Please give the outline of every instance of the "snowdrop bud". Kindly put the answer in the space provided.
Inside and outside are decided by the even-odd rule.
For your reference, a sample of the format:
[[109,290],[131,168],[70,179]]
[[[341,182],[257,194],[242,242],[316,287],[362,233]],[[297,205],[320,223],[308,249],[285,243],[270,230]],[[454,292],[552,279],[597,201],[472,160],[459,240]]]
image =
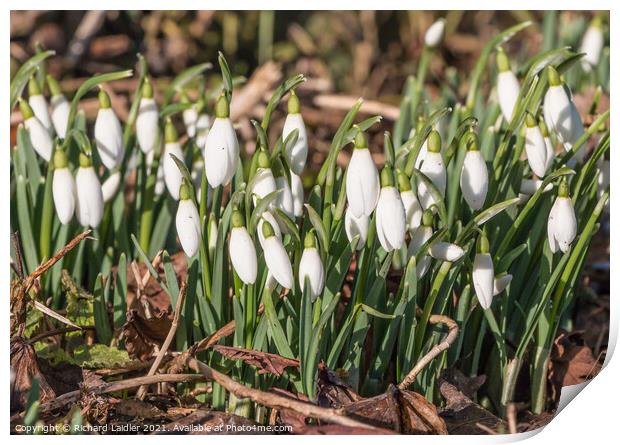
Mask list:
[[409,177],[403,172],[399,171],[398,174],[398,180],[401,199],[405,210],[407,230],[412,231],[419,226],[421,221],[423,210],[414,191],[412,190]]
[[244,224],[243,216],[239,210],[235,209],[232,214],[231,219],[232,228],[230,236],[229,247],[229,253],[234,270],[242,281],[246,284],[252,284],[256,281],[257,273],[257,256],[254,244]]
[[483,206],[485,202],[488,189],[488,170],[484,159],[479,149],[476,135],[471,132],[467,144],[467,152],[465,156],[460,178],[460,186],[465,200],[472,210],[480,210]]
[[437,242],[430,246],[429,252],[431,257],[443,261],[448,261],[452,262],[456,261],[462,257],[465,253],[463,249],[459,246],[451,243],[445,242]]
[[501,273],[496,276],[494,280],[493,297],[503,292],[511,281],[513,277],[511,274]]
[[59,147],[57,147],[54,156],[54,169],[52,181],[52,190],[54,203],[57,215],[62,224],[68,224],[71,220],[75,210],[76,202],[76,189],[75,180],[71,172],[68,168],[68,161],[66,153]]
[[29,88],[29,97],[28,101],[35,115],[49,134],[53,136],[53,128],[47,102],[40,89],[35,77],[34,76],[30,78],[28,86]]
[[505,121],[510,122],[513,114],[514,108],[519,96],[520,90],[520,86],[515,74],[511,71],[509,61],[507,55],[501,47],[497,50],[496,63],[498,71],[497,80],[497,92],[500,108]]
[[284,141],[293,130],[298,130],[298,137],[296,142],[293,146],[287,147],[285,153],[288,163],[293,171],[297,174],[301,174],[306,162],[308,151],[308,145],[306,129],[300,110],[300,101],[293,89],[288,102],[288,113],[284,124],[282,137]]
[[177,232],[182,248],[188,257],[192,257],[198,252],[201,240],[200,218],[196,206],[190,196],[190,189],[188,184],[183,181],[180,187],[179,193],[180,199],[176,217],[176,226]]
[[558,195],[550,212],[548,219],[547,232],[548,230],[548,239],[551,250],[554,253],[560,250],[564,253],[567,252],[576,235],[577,229],[577,224],[574,210],[572,202],[569,196],[569,191],[566,179],[561,180],[558,190]]
[[264,253],[265,261],[269,270],[278,283],[284,288],[291,289],[293,286],[293,278],[292,267],[286,251],[280,239],[275,235],[274,228],[268,221],[262,223],[261,229],[264,239]]
[[50,101],[51,111],[51,118],[55,131],[59,138],[64,139],[65,137],[68,123],[68,119],[70,112],[70,105],[68,101],[61,91],[58,82],[51,75],[47,75],[47,80],[52,97]]
[[[196,134],[196,126],[198,118],[198,105],[193,105],[188,108],[184,110],[182,114],[183,122],[185,126],[187,134],[189,138],[194,138]],[[181,92],[181,104],[189,104],[191,103],[185,91]]]
[[196,124],[196,143],[198,147],[202,150],[204,150],[209,130],[211,126],[211,120],[209,116],[206,112],[199,112]]
[[291,188],[287,178],[285,175],[281,161],[277,158],[273,164],[272,172],[275,177],[275,181],[276,189],[280,191],[275,200],[275,206],[280,209],[291,218],[294,218],[294,209],[293,196]]
[[291,171],[291,189],[293,200],[293,212],[295,217],[299,217],[303,215],[304,195],[304,189],[302,180],[300,176]]
[[583,133],[583,125],[574,105],[565,90],[558,72],[551,66],[547,66],[547,72],[549,83],[549,87],[544,98],[543,110],[544,118],[549,130],[557,135],[558,139],[564,146],[566,150],[569,150],[575,142],[575,136]]
[[473,266],[472,279],[477,297],[482,308],[486,310],[490,308],[492,302],[494,285],[494,268],[492,259],[489,253],[489,244],[486,235],[482,234],[478,239],[477,248],[477,253],[475,257]]
[[136,132],[138,143],[141,149],[145,154],[153,151],[160,142],[159,125],[159,116],[158,107],[153,96],[153,90],[150,81],[147,76],[144,82],[142,90],[142,97],[139,106],[136,122]]
[[[429,134],[428,141],[428,152],[421,166],[420,171],[428,177],[437,188],[442,196],[445,196],[446,180],[446,170],[441,153],[441,138],[438,132],[434,130]],[[424,209],[430,208],[435,202],[430,191],[421,179],[418,183],[418,197],[421,204]]]
[[434,48],[438,46],[442,41],[445,29],[445,19],[441,18],[434,22],[428,29],[425,34],[425,45],[430,48]]
[[177,157],[180,161],[184,162],[184,154],[178,139],[176,130],[170,118],[168,118],[165,125],[165,143],[163,157],[162,161],[163,173],[166,186],[171,195],[175,200],[179,200],[179,191],[183,176],[179,168],[171,155]]
[[357,250],[362,250],[365,245],[369,227],[369,217],[365,215],[360,216],[359,218],[353,215],[353,214],[348,207],[345,213],[345,229],[349,242],[352,242],[355,237],[359,235],[359,240],[356,247]]
[[102,89],[99,92],[99,98],[100,108],[97,115],[94,129],[96,145],[101,159],[106,168],[113,169],[122,163],[123,156],[123,132],[119,120],[111,107],[109,95]]
[[205,146],[205,168],[208,181],[212,188],[222,185],[227,185],[233,177],[235,173],[239,156],[239,147],[236,135],[231,121],[229,117],[229,104],[225,95],[221,95],[216,104],[215,113],[216,117],[206,139]]
[[276,183],[270,164],[269,156],[264,148],[261,148],[258,153],[258,166],[253,181],[254,183],[251,192],[252,192],[254,205],[256,205],[258,198],[262,199],[277,190]]
[[49,133],[43,125],[35,115],[29,104],[21,98],[18,98],[21,113],[24,120],[24,125],[28,132],[32,146],[39,156],[49,162],[50,161],[53,147],[52,139]]
[[546,158],[545,171],[549,171],[555,159],[555,149],[549,135],[548,129],[545,122],[542,116],[539,120],[539,126],[545,143],[546,153]]
[[324,285],[324,270],[320,255],[316,245],[316,242],[313,229],[306,234],[304,241],[304,250],[299,265],[299,283],[300,289],[304,289],[306,276],[308,279],[310,284],[311,298],[314,302],[318,296],[322,293]]
[[257,226],[257,232],[260,244],[264,251],[265,248],[265,238],[263,234],[262,228],[263,222],[268,222],[271,226],[273,230],[276,237],[282,240],[282,234],[280,229],[274,216],[269,211],[265,211],[262,215]]
[[380,189],[379,184],[379,176],[375,165],[369,150],[367,141],[364,133],[360,130],[355,139],[355,144],[349,165],[347,170],[346,181],[346,191],[349,208],[353,215],[358,218],[363,215],[368,216],[373,212],[377,204]]
[[531,114],[527,113],[525,121],[525,147],[528,163],[533,172],[539,177],[544,177],[546,173],[547,157],[547,149],[542,132],[537,124],[536,120]]
[[601,20],[600,16],[595,16],[584,35],[579,53],[585,53],[584,57],[580,60],[585,71],[590,71],[591,69],[599,64],[601,52],[604,44],[604,39]]
[[117,170],[110,175],[102,184],[102,191],[104,203],[106,203],[112,199],[116,194],[120,185],[121,175],[120,171]]
[[77,201],[76,210],[78,221],[83,226],[88,226],[94,228],[98,227],[103,217],[103,195],[101,185],[98,177],[93,167],[91,158],[80,152],[79,161],[79,167],[77,171],[76,178]]
[[[433,213],[431,209],[424,211],[422,218],[422,225],[415,229],[411,237],[408,248],[408,257],[417,255],[422,247],[431,237],[433,233],[432,225],[433,219]],[[429,268],[431,259],[425,252],[416,264],[416,274],[418,278],[422,278]]]
[[387,167],[381,171],[381,189],[376,211],[376,222],[377,236],[383,249],[388,252],[395,250],[400,249],[404,242],[406,231],[405,210],[399,193],[394,185],[393,172]]
[[209,257],[213,258],[215,254],[215,250],[217,246],[218,230],[218,226],[217,221],[213,214],[211,214],[208,223],[208,243],[207,245]]

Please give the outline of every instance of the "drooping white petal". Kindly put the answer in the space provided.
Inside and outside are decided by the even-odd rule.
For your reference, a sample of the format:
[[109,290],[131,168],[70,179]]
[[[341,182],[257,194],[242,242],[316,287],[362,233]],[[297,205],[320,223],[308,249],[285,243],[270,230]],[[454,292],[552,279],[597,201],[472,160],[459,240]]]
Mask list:
[[[415,229],[411,237],[408,248],[408,257],[410,257],[418,254],[423,245],[431,238],[433,232],[431,227],[422,225]],[[428,255],[424,254],[416,264],[416,274],[418,278],[423,277],[427,271],[430,265],[431,259]]]
[[571,102],[565,90],[560,84],[556,86],[550,86],[544,98],[543,111],[545,121],[550,132],[556,133],[560,142],[565,143],[571,140],[573,129],[573,120],[571,116]]
[[359,240],[356,247],[357,250],[361,250],[364,246],[366,242],[369,225],[370,220],[368,216],[364,215],[360,216],[359,218],[353,215],[353,214],[348,207],[345,213],[345,229],[349,242],[352,242],[355,237],[359,235]]
[[53,128],[47,102],[44,96],[40,94],[35,94],[37,95],[30,96],[28,100],[29,104],[33,111],[35,116],[41,123],[48,133],[48,134],[53,135]]
[[246,284],[252,284],[256,281],[257,271],[257,256],[255,247],[253,242],[245,227],[235,227],[231,231],[229,246],[229,253],[233,267],[241,280]]
[[415,165],[415,169],[419,169],[426,157],[426,155],[428,151],[428,147],[427,140],[425,140],[422,145],[418,154],[416,158]]
[[153,98],[142,98],[140,102],[136,123],[136,134],[139,146],[144,153],[148,153],[154,150],[160,141],[159,117],[158,106]]
[[[572,101],[570,103],[570,124],[571,132],[569,136],[564,140],[564,147],[566,151],[570,151],[579,138],[584,134],[584,129],[582,120],[580,115],[576,107]],[[585,145],[582,145],[574,156],[573,159],[579,162],[583,161],[585,154]]]
[[420,204],[414,191],[412,190],[407,190],[400,193],[401,199],[405,210],[407,229],[411,231],[415,230],[420,224],[423,212],[423,210]]
[[286,149],[285,154],[292,171],[299,175],[304,170],[308,152],[308,145],[306,129],[301,113],[295,113],[293,114],[288,114],[285,120],[282,137],[284,141],[290,133],[296,129],[298,130],[298,137],[296,143]]
[[184,124],[186,128],[187,135],[191,138],[195,137],[196,133],[196,127],[198,119],[198,113],[195,105],[189,108],[184,110],[182,114]]
[[273,229],[275,237],[282,239],[282,234],[276,219],[274,217],[269,211],[265,211],[262,215],[257,226],[257,232],[260,244],[264,251],[265,247],[265,242],[264,244],[265,239],[262,230],[262,226],[265,221],[269,222]]
[[493,296],[494,280],[494,268],[491,256],[489,254],[477,253],[474,260],[472,279],[477,297],[482,308],[486,310],[491,306]]
[[445,19],[439,19],[432,24],[428,29],[425,34],[425,43],[427,47],[433,48],[437,47],[442,41],[445,28]]
[[47,161],[50,162],[53,146],[53,142],[49,133],[35,115],[24,122],[25,127],[28,131],[31,143],[37,154]]
[[184,155],[180,143],[176,142],[170,142],[165,144],[162,160],[163,173],[166,187],[171,195],[175,200],[179,200],[179,192],[183,176],[172,156],[173,155],[183,162],[184,162]]
[[376,207],[379,195],[380,188],[378,172],[371,155],[368,149],[354,148],[352,156],[347,170],[346,183],[346,191],[349,207],[354,216],[359,217],[363,215],[369,216]]
[[68,168],[56,168],[53,173],[52,186],[53,198],[56,212],[61,223],[66,224],[70,222],[74,214],[76,203],[76,186],[74,177]]
[[112,108],[103,108],[98,111],[94,131],[96,144],[99,155],[103,163],[107,169],[113,169],[119,165],[123,158],[123,132],[119,121]]
[[579,53],[585,53],[585,54],[581,61],[585,70],[590,71],[592,68],[597,66],[600,60],[601,51],[602,51],[604,43],[604,38],[602,30],[599,26],[589,26],[584,35]]
[[544,137],[545,146],[546,150],[546,154],[545,171],[549,171],[555,159],[555,150],[550,138],[548,137]]
[[264,198],[271,193],[277,190],[275,179],[272,172],[271,168],[258,168],[255,176],[253,180],[253,186],[251,192],[253,196],[254,206],[257,202],[257,198],[263,199]]
[[[445,196],[446,178],[446,170],[441,153],[428,152],[423,163],[422,163],[420,171],[428,177],[437,188],[442,196]],[[418,180],[418,197],[421,204],[424,209],[427,209],[436,202],[434,200],[430,191],[422,180]]]
[[198,117],[196,124],[196,143],[198,147],[202,150],[204,150],[206,142],[207,137],[211,126],[211,120],[209,116],[205,113],[201,113]]
[[533,172],[539,177],[544,177],[546,173],[547,157],[547,148],[541,131],[537,125],[533,127],[526,127],[525,134],[525,147],[528,163]]
[[194,203],[190,198],[179,202],[176,217],[176,224],[177,234],[182,247],[187,256],[190,257],[194,256],[198,251],[201,240],[200,220],[198,211]]
[[293,196],[291,188],[286,177],[283,176],[275,178],[276,189],[281,191],[277,196],[275,201],[275,205],[279,208],[291,218],[294,218],[294,209]]
[[548,217],[547,228],[548,241],[550,246],[551,253],[556,253],[559,249],[559,244],[556,238],[556,226],[558,222],[558,214],[557,198],[551,209]]
[[456,261],[461,258],[464,254],[464,250],[458,245],[446,242],[436,242],[430,246],[429,252],[432,257],[439,260],[444,261],[448,261],[452,262]]
[[291,189],[293,200],[293,213],[295,217],[299,217],[303,214],[304,196],[304,190],[302,181],[300,176],[291,171]]
[[110,201],[116,194],[120,185],[121,175],[120,171],[116,171],[109,176],[102,184],[102,192],[104,203]]
[[[605,190],[610,184],[610,160],[602,158],[597,162],[598,176],[597,180],[598,186],[597,195],[599,199],[600,199]],[[606,206],[609,206],[609,201],[607,201]]]
[[480,210],[483,206],[485,202],[488,189],[488,170],[484,158],[479,150],[466,152],[460,179],[460,186],[465,200],[472,210]]
[[494,279],[493,296],[495,296],[499,294],[505,290],[505,289],[512,280],[513,276],[509,274],[504,274],[500,276],[499,276]]
[[54,129],[59,138],[63,139],[65,138],[70,110],[70,104],[64,95],[56,95],[51,98],[50,104],[51,108],[51,118]]
[[[557,197],[554,205],[555,211],[552,216],[555,220],[551,225],[554,235],[555,241],[560,249],[563,253],[567,252],[577,233],[577,224],[574,209],[570,198]],[[550,214],[549,218],[551,219],[552,215]]]
[[393,250],[400,249],[404,242],[406,230],[405,211],[401,200],[400,195],[395,187],[383,187],[381,190],[376,213],[376,221],[377,235],[383,249],[389,252]]
[[157,172],[155,188],[155,193],[157,196],[161,196],[164,192],[166,187],[165,183],[164,172],[164,168],[163,159],[160,159]]
[[269,270],[278,283],[284,288],[291,289],[293,286],[293,275],[291,263],[281,240],[276,236],[272,236],[264,240],[264,253],[265,261]]
[[312,302],[322,293],[324,284],[324,268],[318,250],[314,247],[304,249],[299,266],[299,283],[300,289],[304,290],[305,278],[308,277],[310,284]]
[[229,118],[216,118],[206,138],[204,156],[207,179],[212,188],[228,184],[234,175],[239,157],[239,147],[236,135],[231,122]]
[[510,122],[513,114],[514,108],[520,93],[520,85],[514,73],[507,69],[506,71],[500,72],[497,77],[497,92],[500,108],[505,121]]
[[88,226],[95,228],[99,226],[103,216],[103,195],[101,185],[98,177],[93,167],[78,168],[76,176],[76,187],[77,193],[76,212],[79,223],[83,226]]

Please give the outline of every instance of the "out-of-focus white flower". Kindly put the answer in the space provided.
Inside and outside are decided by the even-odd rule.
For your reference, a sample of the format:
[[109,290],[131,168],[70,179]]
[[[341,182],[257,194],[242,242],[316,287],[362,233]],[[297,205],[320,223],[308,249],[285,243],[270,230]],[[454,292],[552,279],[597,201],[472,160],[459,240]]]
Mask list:
[[165,183],[168,190],[171,195],[175,200],[179,200],[179,192],[183,176],[172,156],[173,155],[182,162],[185,162],[183,150],[178,140],[178,135],[172,122],[168,117],[165,127],[165,143],[162,161],[163,172]]
[[96,146],[101,160],[107,169],[113,169],[118,166],[122,162],[124,154],[123,141],[123,132],[119,121],[115,113],[111,107],[110,98],[102,88],[99,93],[99,102],[100,106],[97,116],[94,129]]
[[489,248],[488,241],[485,235],[481,235],[478,242],[477,251],[474,261],[472,275],[472,279],[477,297],[482,308],[485,310],[490,308],[492,303],[495,277],[493,261],[489,252]]
[[257,164],[258,166],[254,177],[252,180],[252,189],[251,191],[253,198],[254,205],[256,205],[259,199],[263,199],[268,195],[276,191],[277,189],[275,179],[271,167],[269,156],[264,149],[260,149],[258,154],[257,152],[258,160]]
[[[609,159],[601,158],[597,161],[598,175],[597,181],[598,185],[597,195],[599,199],[600,199],[605,190],[610,184],[610,163]],[[609,205],[609,199],[606,204],[607,208]]]
[[504,117],[507,122],[510,122],[513,114],[514,108],[519,96],[520,90],[519,82],[514,74],[511,70],[509,60],[504,50],[500,47],[497,52],[496,63],[498,71],[497,80],[497,92],[500,108]]
[[76,210],[78,220],[81,225],[94,228],[98,227],[103,217],[103,194],[100,181],[92,165],[92,160],[87,156],[80,152],[79,161],[79,167],[77,171],[76,178],[77,201]]
[[272,171],[275,177],[276,190],[280,191],[276,198],[274,203],[276,207],[283,211],[288,216],[292,219],[294,218],[294,207],[293,196],[291,188],[280,161],[276,160],[273,164],[273,168]]
[[544,177],[546,173],[547,159],[547,147],[545,143],[543,135],[534,117],[528,113],[525,120],[525,147],[528,163],[532,171],[540,178]]
[[143,152],[146,154],[154,150],[160,142],[159,117],[158,107],[153,95],[152,86],[147,76],[144,82],[142,93],[142,97],[140,101],[136,122],[136,133],[138,144]]
[[24,121],[24,125],[29,135],[32,146],[39,156],[49,162],[51,158],[53,147],[52,139],[49,133],[43,125],[35,115],[29,104],[21,98],[19,98],[20,110]]
[[62,224],[68,224],[71,220],[75,211],[76,201],[76,187],[75,180],[71,172],[68,168],[68,161],[65,152],[58,146],[54,154],[54,169],[52,181],[52,190],[54,203],[57,215]]
[[380,189],[378,172],[371,155],[368,146],[364,133],[360,130],[355,139],[355,145],[347,171],[346,178],[346,193],[350,211],[358,218],[363,215],[368,216],[373,212],[377,204]]
[[359,235],[359,240],[356,247],[357,250],[361,250],[364,246],[366,242],[369,225],[369,217],[365,215],[360,216],[359,218],[353,215],[353,214],[348,207],[345,213],[345,229],[349,242],[352,242],[355,237]]
[[280,285],[284,288],[291,289],[293,286],[293,276],[292,267],[287,253],[280,238],[275,235],[275,229],[268,221],[262,223],[261,229],[264,239],[263,244],[264,258],[269,271]]
[[196,127],[198,119],[198,114],[199,104],[192,104],[187,95],[185,91],[182,91],[181,96],[181,103],[185,105],[192,105],[188,108],[183,110],[182,115],[184,125],[186,129],[186,132],[189,138],[194,138],[196,135]]
[[549,245],[553,254],[560,249],[563,253],[567,252],[577,233],[577,224],[574,209],[569,194],[568,185],[565,179],[560,182],[558,189],[558,195],[549,214],[547,228]]
[[[428,151],[424,160],[421,166],[420,171],[429,178],[436,187],[441,195],[445,196],[446,180],[446,170],[441,152],[441,138],[438,131],[432,130],[427,140],[428,144]],[[422,180],[418,180],[418,198],[423,208],[427,209],[436,204],[430,190]]]
[[51,118],[54,129],[59,138],[64,139],[66,134],[70,109],[70,105],[67,99],[62,93],[58,82],[51,75],[47,75],[47,79],[51,95],[52,95],[50,102],[51,110]]
[[445,29],[446,19],[440,18],[431,25],[427,30],[425,34],[425,45],[430,48],[434,48],[438,46],[442,41]]
[[188,257],[192,257],[198,252],[201,240],[200,217],[194,201],[190,198],[190,187],[184,181],[180,187],[179,195],[180,199],[176,215],[176,226],[177,232],[182,248]]
[[291,132],[298,129],[298,136],[295,144],[285,147],[285,155],[291,170],[297,174],[301,174],[306,162],[308,151],[308,145],[306,129],[300,110],[300,101],[293,89],[288,102],[288,113],[284,124],[282,138],[284,142]]
[[585,71],[590,71],[599,64],[600,58],[604,43],[604,39],[601,19],[598,15],[595,16],[585,33],[582,42],[579,52],[585,54],[581,60],[581,64]]
[[51,137],[54,131],[51,119],[47,102],[40,89],[35,77],[34,76],[29,79],[29,95],[28,102],[33,111],[35,118],[36,116]]
[[120,171],[116,170],[102,183],[102,191],[104,203],[106,203],[112,199],[116,194],[120,185],[121,175]]
[[229,247],[229,253],[234,270],[242,281],[246,284],[252,284],[256,281],[257,271],[257,256],[254,244],[247,230],[244,225],[243,217],[240,211],[236,209],[232,212],[231,220],[232,228],[230,236]]
[[306,276],[308,279],[310,284],[311,298],[314,302],[318,296],[322,293],[325,279],[324,269],[321,258],[319,253],[313,231],[309,231],[304,240],[304,250],[299,265],[299,283],[300,289],[304,289]]
[[447,242],[437,242],[430,245],[429,252],[430,256],[438,260],[443,261],[448,261],[452,262],[456,261],[462,257],[465,253],[463,249],[458,245]]
[[[431,237],[433,233],[432,225],[433,217],[432,210],[425,210],[422,217],[422,224],[413,231],[408,248],[408,257],[417,256],[423,246]],[[418,278],[422,278],[426,273],[431,263],[431,259],[425,251],[416,263],[416,274]]]
[[423,210],[414,191],[412,190],[409,177],[403,172],[398,171],[398,180],[401,199],[405,210],[405,214],[407,229],[411,232],[419,226],[421,221]]
[[229,117],[229,104],[225,95],[221,95],[217,102],[215,109],[215,113],[216,117],[206,139],[204,155],[207,179],[212,188],[228,184],[235,174],[239,157],[239,147],[237,138],[231,121]]
[[211,127],[211,120],[209,116],[206,112],[200,112],[197,119],[196,126],[196,144],[201,150],[205,149],[206,142],[210,127]]
[[[523,179],[521,182],[519,194],[520,199],[519,204],[523,204],[527,202],[532,195],[542,186],[543,181],[539,179]],[[548,183],[544,190],[546,192],[552,190],[553,185]]]
[[304,189],[302,180],[300,176],[291,171],[291,189],[293,200],[293,212],[295,217],[299,217],[303,215],[304,195]]
[[406,231],[405,210],[399,193],[394,184],[393,172],[387,167],[381,171],[381,184],[382,186],[376,210],[376,222],[377,236],[383,249],[388,252],[400,249],[404,242]]
[[488,172],[486,163],[479,149],[477,138],[472,132],[467,145],[467,152],[465,156],[460,178],[460,186],[464,199],[472,210],[480,210],[484,205],[488,189]]
[[493,296],[497,295],[504,291],[508,285],[512,280],[513,276],[505,273],[501,273],[496,276],[494,280],[493,291]]

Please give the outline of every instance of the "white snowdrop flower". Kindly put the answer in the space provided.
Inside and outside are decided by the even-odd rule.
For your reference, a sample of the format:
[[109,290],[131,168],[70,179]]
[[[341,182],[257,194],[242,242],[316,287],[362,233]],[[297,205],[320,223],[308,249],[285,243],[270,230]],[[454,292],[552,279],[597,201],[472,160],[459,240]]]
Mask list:
[[400,249],[404,242],[406,231],[405,210],[399,193],[394,184],[393,174],[388,166],[381,171],[381,184],[382,186],[376,210],[376,224],[377,236],[383,249],[388,252]]
[[544,97],[543,112],[545,121],[549,130],[557,135],[558,139],[564,146],[565,150],[570,150],[575,142],[583,133],[583,124],[578,112],[571,99],[565,90],[559,75],[552,66],[548,66],[547,71],[549,82],[549,87]]
[[239,157],[239,147],[237,138],[231,121],[229,117],[229,104],[225,95],[221,95],[216,104],[215,113],[216,117],[211,128],[208,133],[205,144],[204,156],[207,179],[211,187],[215,188],[221,185],[227,185],[231,180],[235,174]]
[[293,287],[293,276],[292,267],[287,253],[280,238],[275,235],[275,229],[268,221],[262,222],[261,230],[264,239],[263,246],[265,261],[269,271],[275,279],[283,288],[290,289]]
[[445,29],[446,19],[440,18],[431,25],[426,31],[424,40],[426,46],[430,48],[434,48],[438,46],[442,41]]
[[[441,195],[445,196],[446,180],[446,170],[441,152],[441,138],[438,132],[434,130],[429,134],[428,141],[428,152],[421,166],[420,171],[428,177],[436,187]],[[418,198],[423,208],[427,209],[436,204],[430,190],[422,180],[418,180]]]
[[76,176],[77,203],[76,208],[76,212],[79,223],[83,226],[97,228],[102,220],[104,202],[101,184],[93,166],[91,158],[80,152],[79,159],[79,166]]
[[[431,209],[424,211],[422,218],[422,225],[416,228],[411,235],[411,239],[408,248],[408,257],[417,256],[423,246],[431,237],[433,233],[432,225],[433,219],[433,213]],[[431,263],[431,259],[425,251],[416,263],[416,274],[418,278],[422,278],[426,273]]]
[[[190,174],[192,179],[192,182],[196,191],[197,201],[200,202],[202,194],[202,176],[204,172],[204,161],[201,155],[197,155],[197,159],[194,159]],[[207,207],[210,207],[211,203],[212,191],[207,182],[206,184],[207,202]]]
[[582,66],[585,71],[590,71],[599,64],[600,58],[604,43],[604,39],[601,19],[598,15],[595,16],[584,35],[579,52],[585,54],[581,61]]
[[100,107],[97,116],[94,129],[95,139],[97,149],[102,162],[107,169],[113,169],[121,164],[124,155],[123,140],[123,132],[119,121],[115,113],[111,107],[110,98],[102,88],[99,92],[99,101]]
[[47,75],[47,79],[51,95],[52,95],[50,102],[51,112],[51,118],[54,129],[59,138],[64,139],[66,134],[70,110],[70,106],[69,102],[63,94],[57,81],[51,75]]
[[369,216],[364,215],[357,217],[347,208],[345,215],[345,229],[349,242],[352,242],[355,237],[359,235],[359,240],[356,247],[357,250],[362,250],[366,242],[370,220]]
[[496,63],[498,71],[497,80],[497,94],[500,107],[503,116],[506,122],[510,122],[511,121],[515,105],[518,99],[520,91],[520,85],[515,75],[511,70],[509,60],[503,48],[499,47],[497,52]]
[[488,240],[485,235],[481,235],[477,244],[477,253],[474,259],[472,278],[476,295],[482,308],[486,310],[491,307],[493,296],[494,282],[495,278],[493,261],[489,252],[489,245]]
[[120,171],[116,170],[103,182],[102,187],[102,192],[104,203],[109,202],[116,194],[119,188],[121,180],[121,175]]
[[316,244],[316,240],[312,229],[306,235],[304,241],[304,250],[299,265],[299,271],[298,276],[300,289],[304,290],[306,276],[310,284],[311,298],[313,303],[322,292],[324,286],[325,276],[324,269],[320,255]]
[[268,195],[276,191],[277,189],[275,179],[271,167],[269,156],[262,147],[256,155],[258,160],[257,163],[258,167],[252,180],[252,189],[251,191],[254,205],[256,205],[259,199],[263,199]]
[[525,147],[528,163],[532,171],[540,178],[544,177],[546,173],[547,157],[547,147],[545,143],[543,135],[534,117],[528,113],[525,120]]
[[185,162],[183,150],[178,140],[178,136],[175,128],[170,118],[168,118],[165,125],[165,143],[162,161],[163,174],[166,187],[171,195],[175,200],[179,200],[179,192],[183,176],[171,154],[173,155],[182,162]]
[[200,219],[198,211],[194,202],[191,198],[189,185],[182,181],[179,194],[180,200],[176,215],[176,228],[180,243],[184,251],[188,257],[192,257],[198,252],[201,241],[201,236]]
[[552,166],[555,159],[555,149],[553,144],[549,136],[548,129],[544,120],[545,119],[541,117],[539,120],[539,125],[543,138],[545,145],[546,153],[546,157],[545,170],[547,173]]
[[57,147],[54,156],[54,169],[52,181],[52,187],[53,199],[57,215],[62,224],[68,224],[71,220],[75,211],[76,203],[76,186],[74,177],[68,167],[68,160],[65,152],[59,147]]
[[209,130],[211,126],[211,120],[209,116],[206,112],[199,112],[196,124],[196,143],[198,147],[202,150],[204,150]]
[[493,296],[497,295],[504,291],[508,285],[512,280],[513,276],[505,273],[501,273],[496,276],[494,280],[493,291]]
[[[184,125],[186,129],[186,132],[189,138],[194,138],[196,135],[196,127],[198,119],[198,114],[199,104],[193,104],[188,108],[182,111],[182,116]],[[185,91],[182,91],[181,96],[181,104],[189,104],[191,103]]]
[[467,152],[465,156],[460,178],[460,186],[464,199],[472,210],[480,210],[484,205],[488,189],[488,172],[486,163],[479,149],[477,137],[474,133],[470,133],[470,137],[467,143]]
[[364,133],[360,130],[355,139],[355,144],[346,175],[346,193],[350,211],[358,218],[364,215],[369,216],[374,210],[377,204],[380,189],[378,172],[371,155],[368,146]]
[[[539,179],[533,180],[535,179],[522,179],[520,187],[520,193],[529,195],[533,195],[542,185],[543,181]],[[544,192],[552,190],[553,185],[548,183],[544,190]]]
[[447,242],[436,242],[431,245],[429,249],[430,256],[438,260],[454,262],[461,258],[465,253],[463,249],[458,245]]
[[274,203],[276,207],[283,211],[288,216],[292,219],[294,218],[294,209],[293,196],[291,188],[287,178],[285,175],[282,164],[277,158],[273,164],[272,172],[275,177],[276,190],[280,191],[276,198]]
[[403,172],[398,171],[398,180],[401,200],[404,206],[407,229],[411,232],[417,228],[420,224],[423,212],[422,208],[415,193],[412,189],[409,177]]
[[573,206],[569,194],[568,184],[564,178],[558,188],[558,195],[549,214],[547,228],[549,244],[552,252],[555,253],[560,249],[563,253],[567,252],[577,233],[577,223]]
[[252,284],[256,281],[257,273],[257,256],[255,246],[244,224],[243,216],[239,210],[234,209],[231,218],[232,229],[230,234],[229,249],[229,255],[231,259],[232,265],[239,278],[246,284]]
[[39,156],[49,162],[51,158],[53,146],[53,142],[49,133],[36,116],[28,103],[21,98],[19,98],[20,111],[24,120],[24,125],[29,135],[32,146]]
[[164,192],[166,188],[166,184],[165,179],[163,162],[160,162],[158,166],[157,174],[156,178],[156,182],[154,191],[157,196],[161,196]]
[[[598,186],[597,195],[599,199],[600,199],[605,190],[610,184],[610,160],[605,158],[601,158],[597,161],[598,175],[597,180]],[[607,208],[609,205],[609,199],[606,204]],[[607,156],[607,152],[605,156]]]
[[297,174],[301,174],[306,163],[308,151],[308,143],[306,129],[300,110],[300,102],[294,90],[292,90],[290,96],[288,103],[288,113],[284,124],[282,138],[284,142],[291,132],[298,129],[298,136],[294,145],[285,147],[285,155],[291,170]]
[[159,117],[158,107],[153,95],[153,91],[152,86],[148,78],[146,78],[142,89],[142,97],[140,101],[136,122],[136,133],[138,144],[141,150],[146,154],[154,150],[160,142]]
[[265,248],[265,238],[261,229],[264,222],[268,222],[271,226],[273,230],[276,237],[282,240],[282,234],[276,219],[271,212],[265,211],[261,216],[257,225],[257,232],[260,244],[264,251]]
[[215,251],[217,246],[218,230],[218,226],[216,218],[210,217],[208,220],[208,229],[207,227],[208,235],[208,241],[207,245],[209,257],[214,259]]
[[35,77],[34,76],[30,78],[28,86],[29,88],[29,95],[28,102],[33,111],[35,117],[39,120],[50,136],[53,135],[53,127],[47,102],[40,89]]
[[299,217],[303,215],[304,195],[304,189],[302,180],[300,176],[291,171],[291,189],[293,200],[293,213],[295,217]]

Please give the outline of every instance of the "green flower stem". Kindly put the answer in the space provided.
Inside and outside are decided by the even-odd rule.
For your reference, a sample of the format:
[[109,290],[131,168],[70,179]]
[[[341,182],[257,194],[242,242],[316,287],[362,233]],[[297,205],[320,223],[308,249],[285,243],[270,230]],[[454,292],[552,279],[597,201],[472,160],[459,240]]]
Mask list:
[[[42,211],[41,216],[41,221],[39,243],[39,254],[41,262],[50,258],[51,241],[54,211],[52,191],[53,174],[54,168],[51,162],[48,167],[48,171],[46,176]],[[41,278],[45,279],[45,275]]]
[[425,45],[419,60],[418,69],[410,102],[410,121],[412,128],[415,128],[417,121],[418,111],[418,107],[421,101],[425,81],[430,63],[431,57],[433,50]]

